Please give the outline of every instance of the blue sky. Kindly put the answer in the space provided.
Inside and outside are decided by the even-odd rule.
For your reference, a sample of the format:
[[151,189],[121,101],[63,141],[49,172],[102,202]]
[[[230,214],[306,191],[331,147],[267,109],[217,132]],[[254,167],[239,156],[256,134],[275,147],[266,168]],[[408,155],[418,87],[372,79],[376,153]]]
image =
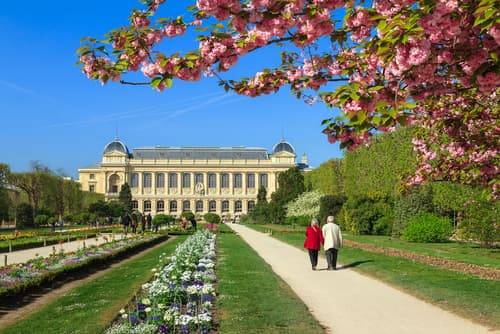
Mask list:
[[[79,46],[80,38],[86,36],[101,37],[108,31],[126,23],[131,9],[141,5],[135,0],[89,0],[83,3],[76,1],[33,1],[2,1],[0,5],[0,95],[0,162],[8,163],[16,171],[28,169],[31,160],[39,160],[55,169],[61,168],[70,175],[76,176],[77,168],[98,162],[104,145],[114,138],[117,128],[119,137],[131,148],[136,147],[161,145],[168,146],[257,146],[269,149],[283,136],[294,145],[299,155],[306,152],[312,165],[318,165],[324,161],[342,154],[337,145],[330,145],[322,133],[321,120],[332,115],[332,111],[321,105],[309,106],[291,96],[287,89],[270,96],[250,98],[228,94],[218,87],[215,79],[208,78],[196,83],[175,82],[174,87],[160,94],[147,87],[135,87],[112,84],[101,86],[98,82],[87,80],[76,65],[75,51]],[[266,67],[271,67],[279,61],[279,49],[273,48],[260,51],[244,59],[232,70],[222,76],[236,79]],[[193,38],[186,37],[168,42],[167,49],[185,51],[194,48]],[[171,0],[168,10],[177,13],[182,9]]]

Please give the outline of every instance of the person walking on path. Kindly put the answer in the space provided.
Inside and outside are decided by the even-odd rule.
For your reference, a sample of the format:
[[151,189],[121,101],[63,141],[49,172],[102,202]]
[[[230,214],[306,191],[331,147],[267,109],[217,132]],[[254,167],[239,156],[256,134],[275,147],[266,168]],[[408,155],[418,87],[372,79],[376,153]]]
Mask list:
[[141,223],[141,233],[145,234],[144,233],[146,228],[146,216],[142,216]]
[[304,244],[304,248],[308,249],[310,259],[312,267],[312,270],[316,270],[317,265],[318,261],[318,253],[324,241],[322,233],[318,225],[318,221],[315,217],[311,222],[310,226],[308,226],[305,233],[306,237]]
[[138,221],[141,218],[138,215],[138,213],[133,213],[132,216],[132,220],[131,225],[132,229],[132,233],[136,234],[137,231]]
[[338,251],[342,246],[342,236],[341,231],[339,226],[334,223],[334,216],[328,216],[327,223],[323,226],[322,231],[323,236],[324,240],[324,247],[328,266],[327,270],[336,270],[337,259]]
[[130,217],[128,213],[125,213],[123,216],[121,221],[122,221],[124,232],[125,235],[129,234],[128,233],[130,222]]
[[197,222],[194,216],[192,220],[191,219],[191,224],[194,230],[196,231],[197,229]]

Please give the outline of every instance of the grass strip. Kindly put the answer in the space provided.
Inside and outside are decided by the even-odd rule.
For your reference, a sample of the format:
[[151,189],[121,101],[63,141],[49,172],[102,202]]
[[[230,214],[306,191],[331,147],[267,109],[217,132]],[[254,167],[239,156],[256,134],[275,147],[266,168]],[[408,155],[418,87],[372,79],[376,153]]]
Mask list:
[[154,249],[115,268],[94,280],[77,287],[66,294],[50,303],[35,313],[0,332],[4,334],[30,334],[34,333],[41,334],[86,333],[91,334],[102,333],[115,318],[121,308],[128,304],[131,299],[145,282],[151,279],[152,275],[151,269],[157,265],[160,254],[165,253],[172,253],[177,245],[184,240],[185,236],[179,236]]
[[[461,316],[494,328],[500,328],[500,303],[497,302],[500,295],[500,281],[493,281],[481,279],[474,276],[455,272],[430,266],[401,258],[388,256],[348,247],[344,247],[339,254],[339,261],[346,265],[351,265],[355,270],[386,282],[419,298],[449,310]],[[304,240],[304,233],[274,232],[271,236],[302,249]]]
[[276,333],[303,334],[324,333],[323,329],[310,313],[305,305],[295,294],[286,283],[275,274],[267,263],[237,235],[232,233],[227,233],[227,227],[221,226],[222,230],[217,239],[218,247],[218,257],[217,274],[219,279],[217,304],[218,314],[220,325],[219,332],[225,334],[238,333]]

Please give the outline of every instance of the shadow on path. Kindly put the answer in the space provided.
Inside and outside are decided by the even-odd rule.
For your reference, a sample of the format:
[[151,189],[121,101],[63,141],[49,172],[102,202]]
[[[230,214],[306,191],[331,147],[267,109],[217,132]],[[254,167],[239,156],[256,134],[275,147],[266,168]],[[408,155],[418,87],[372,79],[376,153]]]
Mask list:
[[349,269],[350,268],[356,267],[365,263],[374,262],[373,260],[365,260],[361,261],[357,261],[347,264],[345,264],[337,268],[337,270]]

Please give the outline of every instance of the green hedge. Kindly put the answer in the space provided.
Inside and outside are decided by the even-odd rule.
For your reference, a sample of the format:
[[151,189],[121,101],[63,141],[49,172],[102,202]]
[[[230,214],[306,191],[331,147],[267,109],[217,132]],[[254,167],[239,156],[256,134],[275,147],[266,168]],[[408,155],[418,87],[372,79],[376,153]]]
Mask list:
[[452,226],[449,219],[441,217],[428,213],[423,213],[416,216],[409,220],[408,224],[403,232],[403,239],[412,242],[435,243],[448,241],[452,234]]

